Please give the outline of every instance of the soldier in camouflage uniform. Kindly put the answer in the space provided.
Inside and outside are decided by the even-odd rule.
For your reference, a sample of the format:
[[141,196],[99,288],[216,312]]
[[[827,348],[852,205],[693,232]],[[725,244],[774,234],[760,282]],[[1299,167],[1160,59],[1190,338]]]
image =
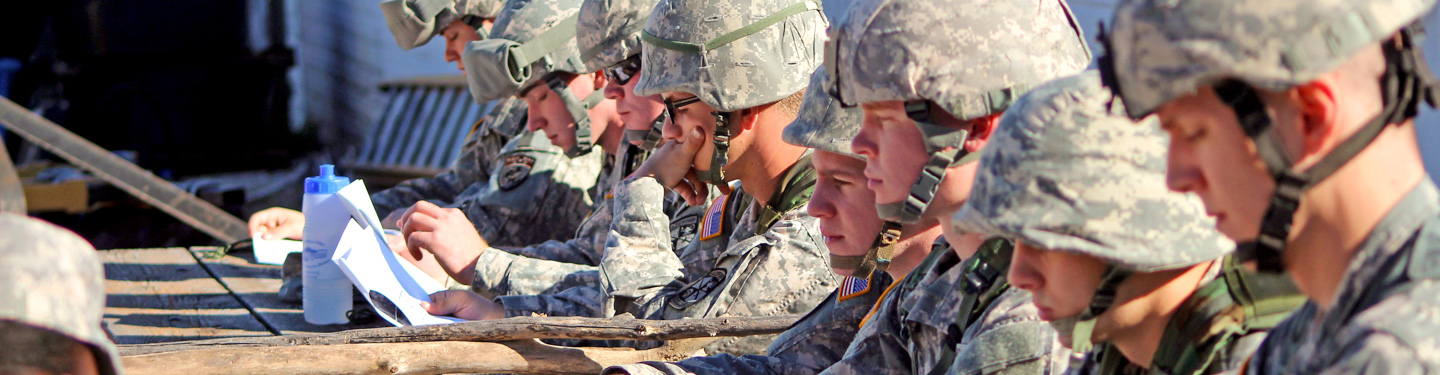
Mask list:
[[1215,230],[1197,196],[1170,192],[1164,184],[1165,136],[1150,120],[1135,123],[1122,114],[1093,71],[1052,81],[1032,90],[1011,106],[985,147],[968,204],[953,218],[956,230],[1010,239],[1016,243],[1007,279],[1014,287],[1031,292],[1042,319],[1048,320],[1068,347],[1087,354],[1075,374],[1234,374],[1271,328],[1304,300],[1284,276],[1256,274],[1244,270],[1233,257],[1225,257],[1235,246]]
[[1440,281],[1440,245],[1436,244],[1440,196],[1424,169],[1416,139],[1414,118],[1423,98],[1433,105],[1437,88],[1420,49],[1424,19],[1436,3],[1429,0],[1205,0],[1171,1],[1133,0],[1117,5],[1101,64],[1107,83],[1134,119],[1155,113],[1171,137],[1167,177],[1172,189],[1199,194],[1221,232],[1239,243],[1236,255],[1254,261],[1262,272],[1286,272],[1310,301],[1272,331],[1244,369],[1248,374],[1440,374]]
[[[613,311],[606,309],[596,267],[603,257],[614,211],[622,209],[613,205],[613,195],[607,194],[597,204],[575,239],[564,242],[552,241],[511,252],[486,251],[470,264],[473,274],[471,290],[486,298],[495,299],[509,310],[521,310],[553,315],[588,316],[613,316]],[[626,24],[642,21],[656,1],[590,1],[583,5],[576,19],[578,35],[599,35],[584,39],[575,46],[591,53],[582,72],[598,76],[594,67],[609,67],[639,55],[639,29]],[[670,231],[654,236],[653,240],[666,242],[664,251],[674,257],[668,249],[677,248],[674,239],[690,240],[705,206],[690,207],[671,193],[664,200]],[[643,147],[645,138],[634,141],[600,143],[607,153],[619,153],[598,185],[613,186],[630,173],[649,155]],[[610,90],[617,86],[634,87],[630,82],[608,82],[618,75],[606,72],[606,94],[617,107],[626,96],[623,90]],[[516,256],[511,253],[577,254],[580,258],[569,262]],[[631,119],[642,124],[641,137],[648,137],[660,110],[653,110],[654,115]],[[444,302],[453,291],[436,297],[437,312],[446,314]],[[587,311],[547,309],[547,306],[586,307]],[[620,127],[604,130],[608,134],[619,134]]]
[[[572,159],[560,156],[561,150],[551,145],[543,135],[524,131],[526,106],[523,101],[508,97],[484,102],[477,96],[476,103],[484,103],[486,116],[476,124],[465,140],[460,154],[446,171],[433,177],[407,180],[392,188],[371,194],[377,213],[384,215],[383,225],[394,225],[406,209],[419,202],[454,208],[464,215],[485,239],[498,246],[521,246],[551,240],[563,240],[573,236],[593,199],[590,191],[600,167],[600,157]],[[445,60],[456,62],[463,73],[460,55],[467,42],[485,39],[484,27],[497,15],[504,2],[492,0],[389,0],[381,3],[387,24],[400,47],[408,50],[427,43],[439,33],[447,41]],[[300,238],[305,218],[297,211],[276,207],[258,212],[250,218],[250,230],[266,238]],[[404,239],[394,238],[390,243],[398,250]],[[444,274],[442,270],[432,267],[427,272]]]
[[119,374],[122,370],[118,353],[102,325],[105,297],[102,265],[94,249],[77,235],[54,225],[20,215],[0,213],[0,346],[0,373],[107,374]]
[[926,228],[906,226],[903,238],[896,241],[880,240],[882,223],[874,209],[874,194],[864,186],[864,160],[850,150],[849,143],[859,128],[863,116],[858,108],[843,108],[831,100],[821,84],[825,78],[823,71],[817,71],[812,77],[800,110],[800,117],[785,129],[784,138],[788,143],[816,149],[813,161],[817,174],[815,191],[807,208],[810,214],[818,218],[832,257],[865,254],[870,247],[887,245],[895,247],[896,260],[888,270],[867,275],[853,275],[854,269],[833,268],[836,273],[844,276],[841,286],[823,302],[773,341],[765,355],[732,355],[724,353],[672,363],[653,362],[613,367],[605,370],[605,374],[815,374],[828,367],[840,358],[864,319],[897,275],[903,276],[924,258],[932,242],[941,235],[938,225]]
[[[601,264],[601,276],[614,309],[649,319],[670,319],[787,314],[810,311],[838,286],[834,274],[825,269],[825,253],[816,219],[804,212],[815,181],[807,150],[780,141],[782,127],[794,120],[809,73],[817,67],[824,22],[816,4],[808,1],[660,2],[650,15],[643,34],[642,72],[635,90],[638,95],[667,94],[666,142],[632,176],[615,187],[617,212],[606,259],[616,257],[616,252],[637,252],[621,256],[631,262]],[[699,232],[686,253],[714,254],[714,261],[696,269],[656,250],[653,235],[664,232],[663,190],[669,187],[693,202],[705,195],[705,182],[724,188],[737,179],[741,189],[715,199],[706,213]],[[705,348],[710,353],[761,354],[774,335],[719,339]],[[719,64],[701,75],[702,60]],[[606,343],[647,347],[653,342]],[[713,79],[709,74],[723,74],[727,79]],[[738,30],[722,41],[716,37]],[[745,163],[727,164],[731,158]]]
[[[879,216],[895,223],[936,223],[947,229],[952,214],[965,204],[977,157],[999,117],[1015,97],[1034,86],[1054,78],[1080,72],[1089,61],[1089,51],[1063,0],[1013,0],[999,1],[943,0],[909,1],[870,0],[851,3],[843,20],[832,29],[825,64],[830,76],[829,90],[841,103],[863,106],[866,121],[852,145],[855,152],[866,157],[868,185],[875,191]],[[1069,355],[1038,316],[1027,292],[1009,288],[1003,273],[1008,266],[1010,243],[948,230],[923,263],[891,289],[851,343],[843,359],[825,371],[829,373],[956,373],[995,372],[1026,374],[1060,373],[1068,367]],[[888,264],[882,256],[860,260],[860,266]]]

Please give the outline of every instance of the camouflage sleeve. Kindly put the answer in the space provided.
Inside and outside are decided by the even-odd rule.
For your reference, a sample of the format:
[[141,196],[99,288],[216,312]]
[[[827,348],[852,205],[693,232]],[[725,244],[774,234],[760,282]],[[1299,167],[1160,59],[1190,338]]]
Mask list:
[[512,124],[495,124],[501,122],[514,121],[510,116],[500,116],[494,112],[508,109],[506,102],[497,101],[486,104],[487,115],[467,136],[461,148],[461,152],[445,171],[433,177],[409,179],[393,187],[373,194],[371,198],[377,212],[382,218],[395,210],[407,209],[415,203],[422,200],[442,205],[449,205],[457,201],[461,194],[474,185],[483,185],[489,180],[491,171],[495,164],[494,160],[511,137],[509,133],[498,130]]
[[606,293],[612,296],[635,298],[645,289],[663,286],[683,275],[684,266],[674,252],[670,229],[670,217],[666,210],[666,189],[653,178],[646,177],[624,180],[613,189],[614,194],[613,203],[614,210],[600,267],[600,284]]
[[908,374],[912,368],[911,359],[906,349],[908,337],[903,328],[899,312],[900,302],[909,294],[901,293],[886,293],[876,309],[864,322],[839,361],[821,373],[824,374]]
[[573,159],[567,158],[541,134],[526,132],[515,138],[503,150],[486,188],[473,196],[460,199],[456,204],[467,215],[483,238],[493,246],[525,246],[551,240],[572,239],[581,221],[592,209],[593,200],[589,191],[596,183],[600,172],[602,152],[595,152]]
[[509,296],[554,293],[571,287],[585,285],[598,285],[598,273],[595,266],[532,258],[508,253],[502,249],[487,249],[477,260],[474,278],[470,286],[472,291],[488,298],[496,298],[500,296]]
[[1031,295],[1016,288],[1010,288],[994,301],[987,310],[964,334],[959,344],[954,348],[955,356],[947,374],[971,374],[976,373],[1025,375],[1065,373],[1071,361],[1070,352],[1061,345],[1053,328],[1038,318],[1038,310],[1031,302]]
[[[737,224],[729,246],[723,252],[707,274],[697,279],[680,278],[642,294],[632,303],[632,315],[649,319],[675,319],[723,316],[763,316],[806,313],[815,308],[838,286],[838,278],[829,268],[827,251],[818,230],[818,219],[806,214],[804,206],[788,211],[773,226],[755,236],[757,209],[752,204]],[[719,339],[706,347],[708,353],[756,354],[764,353],[774,335]]]

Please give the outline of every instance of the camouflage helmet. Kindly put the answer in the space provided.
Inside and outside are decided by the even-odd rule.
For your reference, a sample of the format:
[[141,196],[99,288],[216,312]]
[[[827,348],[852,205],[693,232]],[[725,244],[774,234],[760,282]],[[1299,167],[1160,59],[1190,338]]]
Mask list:
[[106,302],[103,267],[94,248],[74,233],[51,224],[19,215],[0,213],[0,320],[10,320],[63,334],[93,348],[100,371],[105,374],[117,374],[122,371],[117,350],[101,326]]
[[963,147],[968,132],[934,123],[930,118],[931,104],[964,122],[1001,113],[1024,91],[1051,79],[1081,72],[1091,59],[1082,32],[1063,0],[919,0],[915,1],[863,0],[851,4],[841,22],[832,29],[825,53],[825,66],[830,77],[826,90],[845,106],[882,101],[905,101],[906,110],[923,135],[926,149],[932,156],[904,201],[876,203],[882,219],[907,223],[918,222],[927,209],[948,169],[975,160]]
[[578,46],[581,58],[587,68],[594,71],[615,65],[633,56],[639,55],[641,51],[640,33],[658,0],[585,0],[581,6],[576,29]]
[[702,181],[717,185],[727,183],[722,169],[728,164],[730,128],[734,112],[782,100],[798,92],[808,84],[810,75],[820,64],[826,21],[815,0],[663,0],[653,9],[642,33],[642,73],[634,90],[637,95],[652,95],[673,92],[689,93],[715,110],[714,149],[710,169],[696,172]]
[[1112,96],[1104,88],[1096,71],[1044,83],[1020,98],[1002,118],[983,151],[970,198],[952,222],[956,230],[1015,239],[1049,250],[1084,254],[1106,261],[1108,266],[1087,309],[1078,316],[1051,320],[1052,327],[1073,341],[1071,347],[1078,352],[1089,351],[1096,319],[1113,305],[1116,290],[1131,274],[1178,268],[1213,261],[1234,249],[1234,244],[1217,232],[1197,196],[1169,191],[1166,182],[1166,135],[1148,117],[1142,127],[1124,115],[1122,108],[1110,107]]
[[850,142],[859,133],[863,119],[863,112],[858,108],[841,106],[824,92],[822,85],[827,75],[822,69],[817,69],[813,74],[800,108],[798,117],[785,128],[782,137],[785,142],[799,146],[840,154],[861,160],[865,159],[851,150]]
[[969,202],[955,216],[954,225],[964,231],[1016,239],[1048,249],[1089,255],[1137,272],[1147,272],[1188,266],[1218,258],[1233,249],[1233,244],[1218,233],[1197,197],[1170,191],[1165,183],[1167,139],[1151,117],[1140,122],[1151,126],[1136,126],[1136,122],[1109,106],[1111,95],[1101,86],[1098,73],[1090,71],[1080,75],[1058,79],[1040,86],[1020,98],[1001,119],[982,152]]
[[1280,91],[1311,81],[1339,66],[1364,47],[1389,38],[1402,28],[1419,20],[1435,6],[1435,0],[1127,0],[1117,6],[1113,18],[1113,29],[1105,36],[1107,67],[1113,74],[1114,82],[1107,82],[1119,94],[1132,118],[1140,118],[1153,112],[1165,103],[1226,79],[1240,80],[1258,88]]
[[542,83],[551,88],[563,102],[575,121],[577,141],[575,146],[565,152],[571,158],[589,153],[593,148],[590,131],[588,110],[603,100],[603,90],[595,90],[584,99],[577,98],[568,88],[568,84],[558,72],[581,74],[589,71],[580,59],[576,44],[575,32],[580,0],[509,0],[498,14],[489,40],[468,43],[461,55],[472,95],[478,104],[504,97],[520,95]]
[[483,19],[493,19],[504,2],[499,0],[387,0],[380,3],[381,10],[385,17],[386,23],[397,43],[402,49],[409,50],[424,45],[448,25],[458,19],[463,20],[480,31],[479,21]]
[[[1099,61],[1105,83],[1123,101],[1132,119],[1148,115],[1173,100],[1211,87],[1219,100],[1232,109],[1243,132],[1254,141],[1255,150],[1277,184],[1255,238],[1238,243],[1237,256],[1257,262],[1261,271],[1275,273],[1284,271],[1282,259],[1293,219],[1305,192],[1334,173],[1365,148],[1390,124],[1399,124],[1416,117],[1422,98],[1434,107],[1440,92],[1420,50],[1424,34],[1422,17],[1434,8],[1435,0],[1193,0],[1187,1],[1127,0],[1116,8],[1113,31],[1100,37],[1106,51]],[[1311,81],[1349,61],[1360,49],[1379,43],[1387,65],[1384,75],[1378,78],[1384,109],[1306,170],[1297,170],[1273,125],[1273,118],[1257,89],[1283,91]]]

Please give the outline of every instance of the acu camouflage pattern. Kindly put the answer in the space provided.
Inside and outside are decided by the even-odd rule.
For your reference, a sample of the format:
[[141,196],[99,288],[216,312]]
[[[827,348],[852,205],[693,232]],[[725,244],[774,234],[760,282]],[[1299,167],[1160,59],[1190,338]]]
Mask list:
[[[122,370],[117,349],[105,333],[102,323],[106,299],[103,266],[94,248],[74,233],[43,221],[16,214],[0,213],[0,320],[10,320],[60,333],[94,348],[98,367],[103,374],[119,374]],[[6,348],[6,350],[23,350],[23,348]]]
[[868,288],[864,293],[840,300],[838,290],[813,310],[776,338],[771,344],[765,355],[736,355],[721,353],[705,357],[690,358],[679,362],[648,362],[607,368],[603,374],[661,375],[666,374],[778,374],[793,375],[816,374],[837,362],[855,336],[863,319],[876,305],[885,291],[894,281],[888,273],[874,272]]
[[[547,75],[556,72],[580,73],[588,71],[580,59],[573,36],[557,48],[541,56],[526,56],[539,59],[529,65],[527,74],[513,71],[524,67],[511,67],[508,59],[516,46],[530,42],[555,27],[577,15],[581,0],[508,0],[497,16],[488,40],[468,43],[461,53],[472,95],[477,101],[490,100],[516,95],[542,82]],[[511,79],[526,78],[523,82],[503,82]]]
[[387,25],[398,45],[405,50],[414,49],[427,43],[451,23],[465,16],[474,16],[482,18],[494,18],[504,1],[498,0],[386,0],[379,4]]
[[929,100],[960,120],[969,120],[1000,112],[1017,96],[1032,87],[1055,78],[1078,73],[1090,63],[1091,56],[1080,28],[1064,0],[925,0],[921,1],[859,0],[850,5],[843,20],[832,28],[827,53],[826,69],[830,72],[829,92],[839,94],[842,103],[859,104],[883,101]]
[[1308,302],[1271,332],[1249,363],[1246,374],[1440,374],[1440,195],[1430,177],[1426,176],[1419,185],[1400,200],[1355,250],[1329,309],[1323,312],[1313,300]]
[[1267,332],[1304,302],[1305,298],[1283,274],[1255,273],[1244,269],[1232,254],[1212,266],[1204,278],[1203,284],[1178,307],[1165,328],[1151,363],[1143,368],[1128,361],[1118,349],[1107,343],[1098,344],[1075,369],[1076,375],[1142,374],[1189,375],[1236,374],[1265,337]]
[[[1064,374],[1071,361],[1070,352],[1061,346],[1054,330],[1041,320],[1028,292],[1006,286],[988,289],[985,296],[972,296],[989,302],[988,306],[977,304],[974,311],[963,311],[962,302],[969,293],[965,288],[973,268],[982,257],[978,255],[962,261],[943,237],[938,239],[925,261],[886,293],[873,314],[860,329],[841,360],[823,374]],[[1008,258],[989,264],[994,270],[1008,270]],[[961,318],[972,322],[961,332],[955,332]],[[993,283],[1001,286],[1006,282],[1002,273]],[[986,246],[999,246],[1001,241],[988,241]],[[946,348],[952,350],[953,357],[947,362]]]
[[826,22],[816,3],[809,0],[662,0],[653,10],[644,29],[647,33],[666,40],[693,43],[704,43],[753,23],[794,4],[808,4],[810,10],[801,12],[733,42],[699,53],[672,50],[645,43],[642,49],[642,73],[634,90],[638,96],[682,92],[694,95],[717,111],[730,112],[775,102],[794,94],[806,86],[809,75],[822,61],[821,51]]
[[1237,79],[1261,89],[1280,91],[1311,81],[1341,64],[1362,48],[1388,38],[1400,29],[1427,14],[1435,5],[1435,0],[1126,0],[1116,7],[1106,53],[1120,93],[1132,117],[1143,117],[1173,99],[1195,93],[1201,88],[1226,79]]
[[658,0],[585,0],[581,6],[576,26],[577,44],[581,60],[587,68],[587,73],[613,66],[630,57],[641,54],[641,43],[640,33]]
[[[622,255],[609,255],[614,214],[625,210],[616,203],[616,190],[608,190],[584,223],[575,239],[564,242],[552,241],[510,252],[486,251],[478,261],[472,290],[486,297],[495,299],[506,307],[507,316],[528,316],[534,313],[556,316],[608,317],[614,314],[600,280],[598,266],[605,262],[625,262]],[[688,244],[704,211],[704,206],[690,207],[673,192],[659,197],[661,209],[658,213],[667,219],[668,231],[653,234],[649,239],[666,242],[663,251],[686,248],[675,243]],[[615,186],[649,153],[630,147],[600,183],[606,186]],[[552,254],[568,254],[568,257],[557,257]]]
[[[497,101],[485,120],[468,136],[462,152],[446,172],[434,177],[408,180],[390,189],[372,194],[372,201],[380,214],[406,209],[421,200],[462,210],[481,236],[494,246],[524,246],[548,241],[572,238],[593,200],[592,191],[602,166],[602,158],[596,154],[572,159],[566,157],[541,134],[524,131],[526,105],[521,100],[508,98]],[[529,167],[506,166],[506,161],[533,161]],[[508,190],[501,187],[515,185]]]
[[782,136],[784,141],[795,145],[848,156],[854,158],[864,160],[865,158],[853,152],[850,145],[854,137],[859,133],[863,120],[863,111],[857,107],[845,108],[826,93],[823,85],[829,77],[823,69],[818,69],[812,74],[810,83],[804,95],[797,119],[786,127]]
[[1218,258],[1234,249],[1234,244],[1214,229],[1214,220],[1206,216],[1202,202],[1193,194],[1175,193],[1167,188],[1165,175],[1168,138],[1150,118],[1141,127],[1124,115],[1118,104],[1112,111],[1110,94],[1100,83],[1099,75],[1093,71],[1045,83],[1019,99],[1002,118],[982,152],[970,198],[953,221],[958,230],[1024,241],[1046,249],[1085,254],[1132,271],[1145,272],[1189,266]]

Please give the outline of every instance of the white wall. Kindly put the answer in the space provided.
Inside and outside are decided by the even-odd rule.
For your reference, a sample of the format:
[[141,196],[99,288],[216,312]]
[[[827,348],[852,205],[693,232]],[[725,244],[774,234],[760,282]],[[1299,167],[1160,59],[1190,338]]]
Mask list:
[[304,101],[304,114],[307,121],[319,125],[323,142],[330,147],[358,146],[380,115],[385,102],[377,89],[381,82],[409,77],[459,74],[454,65],[443,61],[444,46],[439,39],[417,49],[404,51],[399,48],[387,28],[378,6],[379,0],[290,0],[296,3],[289,15],[299,25],[291,30],[298,33],[297,62],[300,83],[294,94]]

